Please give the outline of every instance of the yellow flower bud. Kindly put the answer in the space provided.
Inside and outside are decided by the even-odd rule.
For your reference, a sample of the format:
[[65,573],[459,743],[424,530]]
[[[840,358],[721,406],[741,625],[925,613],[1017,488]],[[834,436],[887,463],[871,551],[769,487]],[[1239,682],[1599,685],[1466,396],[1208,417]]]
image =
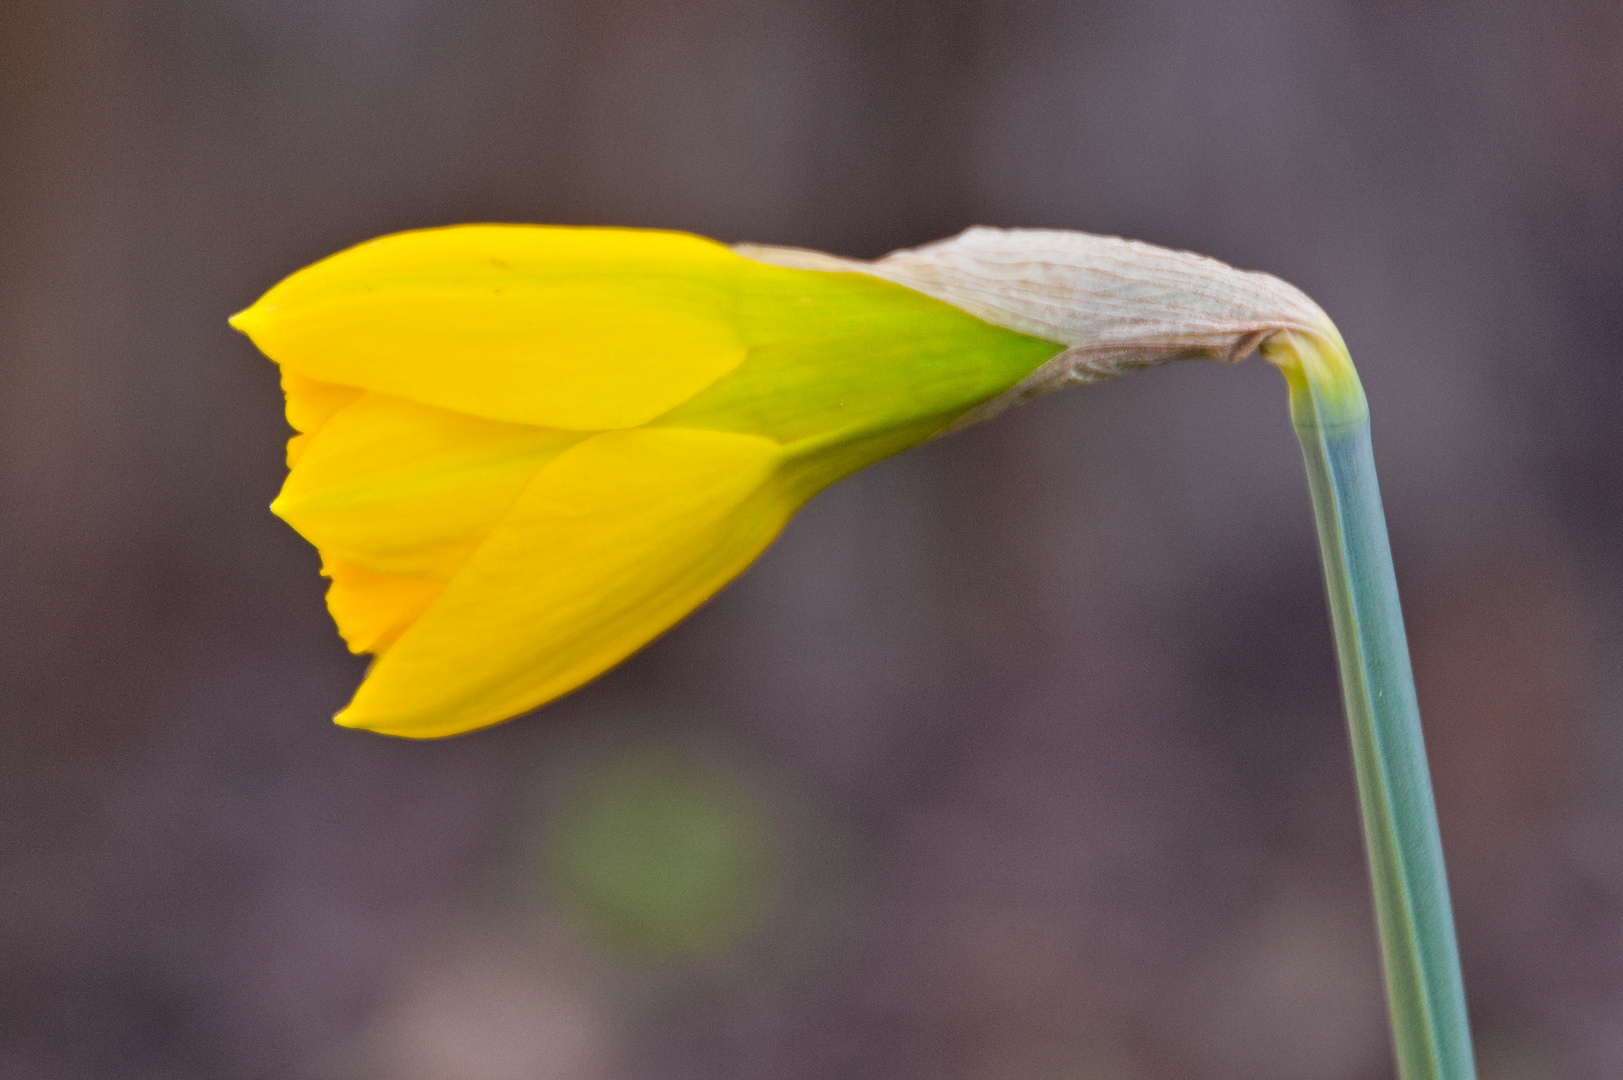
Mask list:
[[329,578],[328,607],[350,648],[377,658],[337,723],[416,738],[454,734],[510,718],[578,687],[668,628],[745,568],[816,491],[871,462],[1043,390],[1181,356],[1240,357],[1278,328],[1323,334],[1319,309],[1281,281],[1182,253],[1076,233],[973,230],[956,239],[868,264],[790,249],[728,247],[686,234],[639,230],[529,226],[466,226],[397,234],[354,247],[292,275],[231,321],[281,367],[290,425],[289,479],[271,508],[319,548]]

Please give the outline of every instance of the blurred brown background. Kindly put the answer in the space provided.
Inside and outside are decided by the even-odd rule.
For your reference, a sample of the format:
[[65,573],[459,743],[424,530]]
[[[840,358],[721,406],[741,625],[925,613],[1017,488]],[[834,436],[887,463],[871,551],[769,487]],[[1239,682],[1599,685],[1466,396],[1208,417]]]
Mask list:
[[[273,370],[224,321],[282,275],[352,242],[404,227],[480,220],[651,225],[870,256],[979,223],[1084,228],[1199,250],[1297,282],[1337,318],[1364,372],[1428,728],[1483,1071],[1490,1080],[1607,1080],[1623,1073],[1623,154],[1623,8],[1608,0],[1382,3],[1371,0],[947,0],[886,5],[839,0],[0,0],[0,1078],[61,1080],[734,1080],[1378,1080],[1389,1075],[1372,923],[1305,485],[1276,375],[1265,366],[1174,366],[1057,397],[876,467],[818,498],[748,576],[624,668],[542,713],[456,741],[413,745],[329,725],[362,670],[329,627],[312,550],[264,510],[280,482],[284,429]],[[742,787],[769,822],[778,856],[772,911],[751,940],[674,964],[635,963],[585,939],[551,899],[536,855],[571,776],[647,745],[679,751]]]

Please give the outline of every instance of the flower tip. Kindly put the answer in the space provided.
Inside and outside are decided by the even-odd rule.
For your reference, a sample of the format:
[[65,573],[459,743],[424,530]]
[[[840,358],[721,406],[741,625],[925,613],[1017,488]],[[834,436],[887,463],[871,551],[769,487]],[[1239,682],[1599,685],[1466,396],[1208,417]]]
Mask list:
[[333,723],[337,726],[359,730],[365,729],[365,725],[358,721],[353,715],[353,710],[347,706],[333,716]]
[[367,721],[351,702],[333,716],[333,723],[337,726],[354,730],[366,730],[381,734],[410,737],[413,733],[390,730]]
[[477,728],[488,726],[498,721],[487,719],[477,723],[444,723],[432,726],[396,726],[367,719],[350,704],[333,716],[333,725],[349,729],[369,731],[376,734],[399,738],[423,741],[434,740],[464,734]]
[[230,316],[227,321],[232,328],[252,338],[256,330],[264,324],[265,311],[257,303]]

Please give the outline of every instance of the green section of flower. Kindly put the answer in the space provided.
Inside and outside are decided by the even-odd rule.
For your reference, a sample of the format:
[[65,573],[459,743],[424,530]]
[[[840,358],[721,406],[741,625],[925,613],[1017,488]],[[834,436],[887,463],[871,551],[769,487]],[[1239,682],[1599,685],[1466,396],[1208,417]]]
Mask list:
[[731,316],[750,352],[739,367],[653,423],[766,436],[798,453],[816,450],[934,419],[944,424],[975,405],[1004,391],[1061,350],[1057,344],[1002,329],[921,293],[862,274],[797,270],[749,264],[755,268],[740,283]]

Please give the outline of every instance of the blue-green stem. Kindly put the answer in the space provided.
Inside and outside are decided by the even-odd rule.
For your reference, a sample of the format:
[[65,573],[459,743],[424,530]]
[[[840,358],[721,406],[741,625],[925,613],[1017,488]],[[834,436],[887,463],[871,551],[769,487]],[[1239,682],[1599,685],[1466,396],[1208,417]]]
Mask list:
[[1474,1080],[1475,1072],[1457,946],[1435,808],[1389,544],[1372,455],[1367,403],[1340,336],[1328,328],[1324,333],[1280,332],[1264,344],[1263,353],[1282,370],[1289,386],[1292,418],[1305,458],[1325,572],[1362,813],[1398,1072],[1400,1080]]

